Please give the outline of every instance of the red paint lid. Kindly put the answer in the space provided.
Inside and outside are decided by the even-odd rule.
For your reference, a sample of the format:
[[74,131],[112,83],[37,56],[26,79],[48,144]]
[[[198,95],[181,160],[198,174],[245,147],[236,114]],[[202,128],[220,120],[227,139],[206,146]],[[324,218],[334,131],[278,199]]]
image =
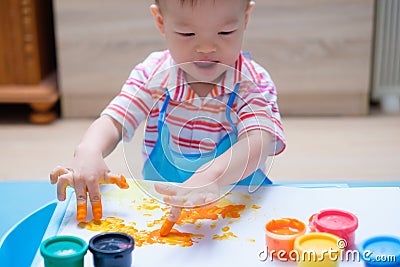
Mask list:
[[313,216],[313,225],[318,231],[325,232],[334,231],[349,232],[353,232],[357,229],[358,225],[358,221],[357,217],[353,214],[349,212],[341,210],[332,209],[328,210],[323,210]]

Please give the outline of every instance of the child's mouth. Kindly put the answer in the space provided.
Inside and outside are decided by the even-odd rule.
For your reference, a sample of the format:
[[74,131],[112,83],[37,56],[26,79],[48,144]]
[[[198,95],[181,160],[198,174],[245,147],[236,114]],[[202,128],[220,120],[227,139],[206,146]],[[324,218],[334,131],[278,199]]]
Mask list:
[[204,69],[208,69],[213,67],[219,62],[213,61],[197,61],[193,63],[195,64],[195,65],[200,68]]

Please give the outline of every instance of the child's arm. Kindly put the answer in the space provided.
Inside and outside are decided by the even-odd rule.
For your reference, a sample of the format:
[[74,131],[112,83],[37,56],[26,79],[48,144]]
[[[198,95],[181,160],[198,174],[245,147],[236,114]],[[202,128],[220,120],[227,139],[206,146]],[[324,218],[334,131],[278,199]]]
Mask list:
[[207,169],[200,173],[196,173],[184,183],[189,186],[203,186],[215,182],[221,187],[237,182],[247,177],[259,168],[263,164],[266,162],[272,141],[272,135],[264,130],[253,130],[240,136],[238,142],[224,153],[215,159],[214,163]]
[[258,169],[261,164],[265,163],[272,140],[271,134],[262,130],[252,130],[240,137],[237,143],[220,156],[216,158],[212,164],[206,168],[201,168],[186,181],[180,186],[174,186],[167,184],[156,184],[156,190],[165,196],[164,200],[169,204],[176,206],[183,206],[190,207],[207,204],[219,197],[219,188],[239,181],[245,178]]
[[68,185],[74,187],[77,199],[77,204],[79,208],[78,213],[78,220],[82,221],[86,219],[86,215],[87,193],[89,193],[90,200],[92,204],[92,209],[95,219],[100,219],[102,215],[101,212],[101,198],[99,184],[109,181],[115,182],[118,186],[126,188],[127,185],[122,176],[115,179],[110,178],[110,171],[104,161],[104,157],[111,153],[120,140],[122,132],[122,126],[109,116],[104,115],[93,122],[84,135],[80,143],[76,148],[73,161],[70,168],[56,167],[50,175],[50,179],[53,184],[57,183],[57,196],[60,201],[65,200],[65,190]]

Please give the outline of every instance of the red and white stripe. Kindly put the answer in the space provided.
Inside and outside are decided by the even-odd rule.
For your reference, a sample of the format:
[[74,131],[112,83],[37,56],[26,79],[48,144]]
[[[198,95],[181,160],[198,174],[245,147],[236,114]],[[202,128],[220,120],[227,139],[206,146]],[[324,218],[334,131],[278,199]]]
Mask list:
[[284,150],[285,142],[281,120],[277,103],[277,94],[274,84],[266,70],[253,61],[248,59],[241,55],[235,63],[232,69],[228,69],[222,79],[211,91],[205,99],[201,100],[184,80],[183,70],[177,67],[167,50],[150,54],[148,58],[133,69],[119,94],[115,97],[102,113],[112,117],[124,126],[125,133],[124,138],[130,140],[139,124],[146,119],[143,153],[147,155],[155,145],[158,135],[158,119],[165,97],[165,90],[168,85],[171,98],[167,110],[166,122],[171,134],[171,148],[184,153],[195,153],[212,150],[221,138],[232,129],[225,116],[226,104],[236,83],[241,82],[238,94],[232,109],[231,117],[238,129],[240,135],[246,132],[257,129],[268,131],[274,136],[276,150],[270,152],[273,154],[277,154]]

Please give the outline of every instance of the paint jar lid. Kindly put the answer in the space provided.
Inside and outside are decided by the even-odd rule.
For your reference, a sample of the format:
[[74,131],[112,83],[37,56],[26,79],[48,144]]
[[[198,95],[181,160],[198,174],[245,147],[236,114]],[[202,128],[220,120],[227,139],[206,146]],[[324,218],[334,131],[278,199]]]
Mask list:
[[54,236],[43,241],[40,247],[40,252],[44,259],[48,259],[54,261],[66,262],[70,262],[79,260],[83,259],[83,258],[86,253],[88,248],[88,244],[83,239],[73,236]]
[[359,245],[359,249],[362,259],[366,262],[371,266],[400,266],[400,238],[393,236],[378,236],[367,239]]
[[90,239],[89,244],[89,250],[94,254],[112,254],[131,253],[134,248],[134,239],[129,235],[124,233],[116,232],[110,232],[106,233],[102,233],[95,236]]
[[358,221],[357,217],[353,214],[349,212],[341,210],[333,209],[326,209],[328,210],[323,210],[313,215],[310,219],[310,228],[312,229],[314,228],[321,232],[337,231],[354,232],[358,227]]
[[341,251],[338,244],[341,239],[337,236],[329,233],[309,233],[304,235],[297,238],[296,239],[293,247],[301,253],[305,251],[314,251],[317,255],[321,254],[326,251],[333,251],[337,250],[338,252]]
[[306,225],[302,222],[296,219],[292,218],[283,218],[279,219],[275,219],[268,222],[265,227],[266,229],[266,234],[274,238],[281,239],[290,239],[297,236],[304,234],[306,230]]

